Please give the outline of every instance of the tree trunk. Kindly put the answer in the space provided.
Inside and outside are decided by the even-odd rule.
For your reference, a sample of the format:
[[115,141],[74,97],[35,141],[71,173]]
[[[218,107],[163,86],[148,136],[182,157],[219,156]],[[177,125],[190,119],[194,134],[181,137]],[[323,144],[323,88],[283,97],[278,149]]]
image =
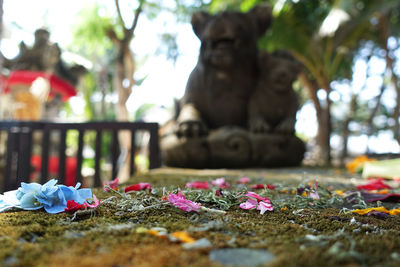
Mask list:
[[319,164],[325,166],[330,164],[331,162],[331,149],[330,145],[331,127],[330,105],[330,101],[328,99],[327,104],[327,106],[322,108],[320,114],[317,113],[318,129],[317,144],[318,142],[319,148]]
[[353,93],[352,98],[349,107],[349,112],[343,124],[342,141],[343,145],[340,157],[340,162],[341,166],[345,166],[345,160],[348,155],[348,139],[350,134],[349,125],[354,115],[357,108],[357,95]]
[[[130,64],[131,60],[133,63],[132,55],[129,49],[122,47],[120,49],[120,54],[117,59],[115,66],[114,79],[114,89],[118,94],[118,102],[116,106],[116,117],[118,121],[129,121],[129,113],[127,108],[126,103],[132,91],[133,81],[133,65]],[[118,137],[120,145],[121,154],[124,157],[119,169],[118,173],[118,177],[121,183],[127,181],[130,177],[129,166],[130,158],[135,151],[130,151],[131,145],[131,140],[130,131],[120,131]],[[127,85],[124,81],[125,79],[130,80]]]
[[399,120],[400,114],[400,87],[399,80],[394,71],[394,59],[390,56],[391,52],[387,44],[388,40],[390,36],[390,27],[388,19],[389,14],[381,14],[378,16],[379,20],[380,38],[382,47],[385,51],[386,68],[391,71],[391,82],[395,88],[396,94],[396,103],[395,108],[393,114],[393,118],[395,123],[393,129],[393,133],[394,137],[400,145],[400,124]]
[[331,126],[330,101],[329,98],[329,88],[324,90],[328,93],[327,94],[325,103],[321,103],[320,99],[317,96],[317,92],[320,87],[315,80],[311,80],[303,70],[299,75],[299,79],[309,92],[310,97],[313,102],[316,111],[318,126],[317,142],[319,149],[319,153],[318,163],[322,165],[329,165],[331,161],[331,151],[330,144]]

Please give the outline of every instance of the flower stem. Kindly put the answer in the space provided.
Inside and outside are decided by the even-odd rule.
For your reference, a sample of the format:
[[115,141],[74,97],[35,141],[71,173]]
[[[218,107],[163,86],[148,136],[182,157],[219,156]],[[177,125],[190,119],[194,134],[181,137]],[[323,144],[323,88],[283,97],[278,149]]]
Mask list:
[[201,206],[200,210],[205,212],[209,212],[224,215],[222,214],[226,214],[226,211],[220,210],[209,208],[207,208],[203,206]]

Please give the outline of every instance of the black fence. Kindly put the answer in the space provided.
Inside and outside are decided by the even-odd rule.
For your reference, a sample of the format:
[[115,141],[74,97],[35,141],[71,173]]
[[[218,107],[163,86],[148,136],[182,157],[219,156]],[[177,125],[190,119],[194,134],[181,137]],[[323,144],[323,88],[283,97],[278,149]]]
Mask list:
[[[101,186],[100,168],[102,140],[103,133],[107,132],[111,132],[111,145],[110,149],[112,170],[110,180],[116,178],[118,169],[117,162],[119,155],[119,150],[118,133],[122,130],[128,130],[131,134],[131,146],[130,151],[134,152],[136,150],[135,143],[135,137],[138,131],[147,131],[150,133],[149,148],[149,168],[153,169],[161,166],[158,135],[158,123],[130,122],[98,122],[76,123],[35,122],[25,121],[0,121],[0,131],[7,134],[7,141],[4,155],[3,156],[3,180],[0,186],[0,192],[17,189],[21,182],[29,182],[29,178],[31,173],[31,160],[33,144],[33,133],[38,131],[42,133],[40,142],[41,150],[41,168],[40,172],[39,183],[43,184],[49,179],[48,174],[48,169],[49,151],[51,140],[50,136],[52,132],[58,131],[60,137],[58,147],[58,174],[57,178],[60,184],[64,183],[66,175],[66,150],[67,146],[66,142],[67,132],[71,130],[78,130],[78,146],[76,154],[76,173],[75,182],[82,182],[82,170],[84,139],[84,135],[89,131],[96,131],[95,141],[94,176],[93,187]],[[130,174],[133,175],[135,170],[134,163],[134,156],[130,156]]]

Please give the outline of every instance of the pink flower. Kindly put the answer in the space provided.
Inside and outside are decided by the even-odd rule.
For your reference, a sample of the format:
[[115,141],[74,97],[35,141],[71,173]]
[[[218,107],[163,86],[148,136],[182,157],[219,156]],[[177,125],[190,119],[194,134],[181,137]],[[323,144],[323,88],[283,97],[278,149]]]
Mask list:
[[93,204],[89,204],[87,201],[83,204],[87,207],[90,208],[96,208],[98,205],[99,207],[100,201],[93,193],[93,198],[91,202]]
[[186,183],[185,187],[187,188],[202,189],[209,189],[209,183],[205,181],[203,182],[197,181],[193,181],[195,182],[190,182]]
[[118,188],[118,178],[115,178],[115,179],[111,181],[107,181],[103,183],[103,187],[104,191],[108,192],[111,190],[108,188],[114,189],[114,190]]
[[317,191],[313,190],[312,190],[309,195],[313,200],[320,200],[320,197]]
[[250,198],[245,202],[240,204],[240,208],[248,210],[249,209],[254,209],[257,205],[257,200],[253,199],[250,199]]
[[266,202],[261,201],[258,203],[257,210],[260,210],[260,214],[264,214],[266,210],[267,211],[273,211],[274,208],[273,207],[270,203],[266,203]]
[[248,197],[253,198],[259,201],[263,201],[267,203],[270,203],[270,200],[268,198],[264,198],[257,194],[253,192],[249,191],[246,195]]
[[149,188],[147,189],[151,190],[151,185],[148,183],[139,183],[137,184],[130,185],[126,187],[125,188],[125,193],[132,191],[138,191],[143,190]]
[[225,178],[221,177],[223,178],[218,178],[210,183],[212,183],[212,185],[217,186],[221,188],[225,188],[223,189],[229,188],[230,185],[225,181]]
[[242,184],[248,184],[246,183],[250,182],[250,178],[247,177],[244,177],[240,178],[237,182],[237,183]]
[[176,193],[178,194],[169,194],[168,199],[169,202],[180,209],[186,212],[194,211],[198,211],[201,207],[201,204],[197,203],[191,201],[186,199],[184,195],[180,192]]
[[271,189],[275,189],[275,186],[274,185],[266,184],[255,184],[257,185],[252,185],[251,188],[254,189],[266,189],[264,188]]
[[273,211],[273,206],[272,206],[270,201],[268,198],[264,198],[253,192],[249,191],[246,195],[248,198],[246,202],[240,204],[240,208],[245,209],[252,209],[257,208],[255,209],[260,210],[260,214],[264,214],[266,210],[267,211]]

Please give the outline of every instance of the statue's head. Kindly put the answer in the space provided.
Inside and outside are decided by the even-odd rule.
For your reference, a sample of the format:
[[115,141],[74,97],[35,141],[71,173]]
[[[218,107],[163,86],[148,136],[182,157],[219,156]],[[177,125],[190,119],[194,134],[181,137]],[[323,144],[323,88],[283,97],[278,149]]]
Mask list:
[[43,28],[42,28],[35,30],[35,46],[42,46],[48,43],[49,41],[50,35],[49,31]]
[[269,84],[271,89],[278,93],[284,93],[292,89],[292,84],[296,79],[302,68],[301,63],[294,58],[289,52],[281,50],[273,52],[270,57],[269,62],[267,67],[269,72],[268,79]]
[[270,7],[266,5],[254,7],[251,11],[246,13],[232,12],[224,12],[214,15],[203,12],[197,12],[192,15],[192,25],[195,33],[201,41],[201,52],[200,56],[204,63],[213,65],[217,67],[226,68],[246,60],[255,59],[257,54],[257,39],[264,34],[270,24],[272,16]]

